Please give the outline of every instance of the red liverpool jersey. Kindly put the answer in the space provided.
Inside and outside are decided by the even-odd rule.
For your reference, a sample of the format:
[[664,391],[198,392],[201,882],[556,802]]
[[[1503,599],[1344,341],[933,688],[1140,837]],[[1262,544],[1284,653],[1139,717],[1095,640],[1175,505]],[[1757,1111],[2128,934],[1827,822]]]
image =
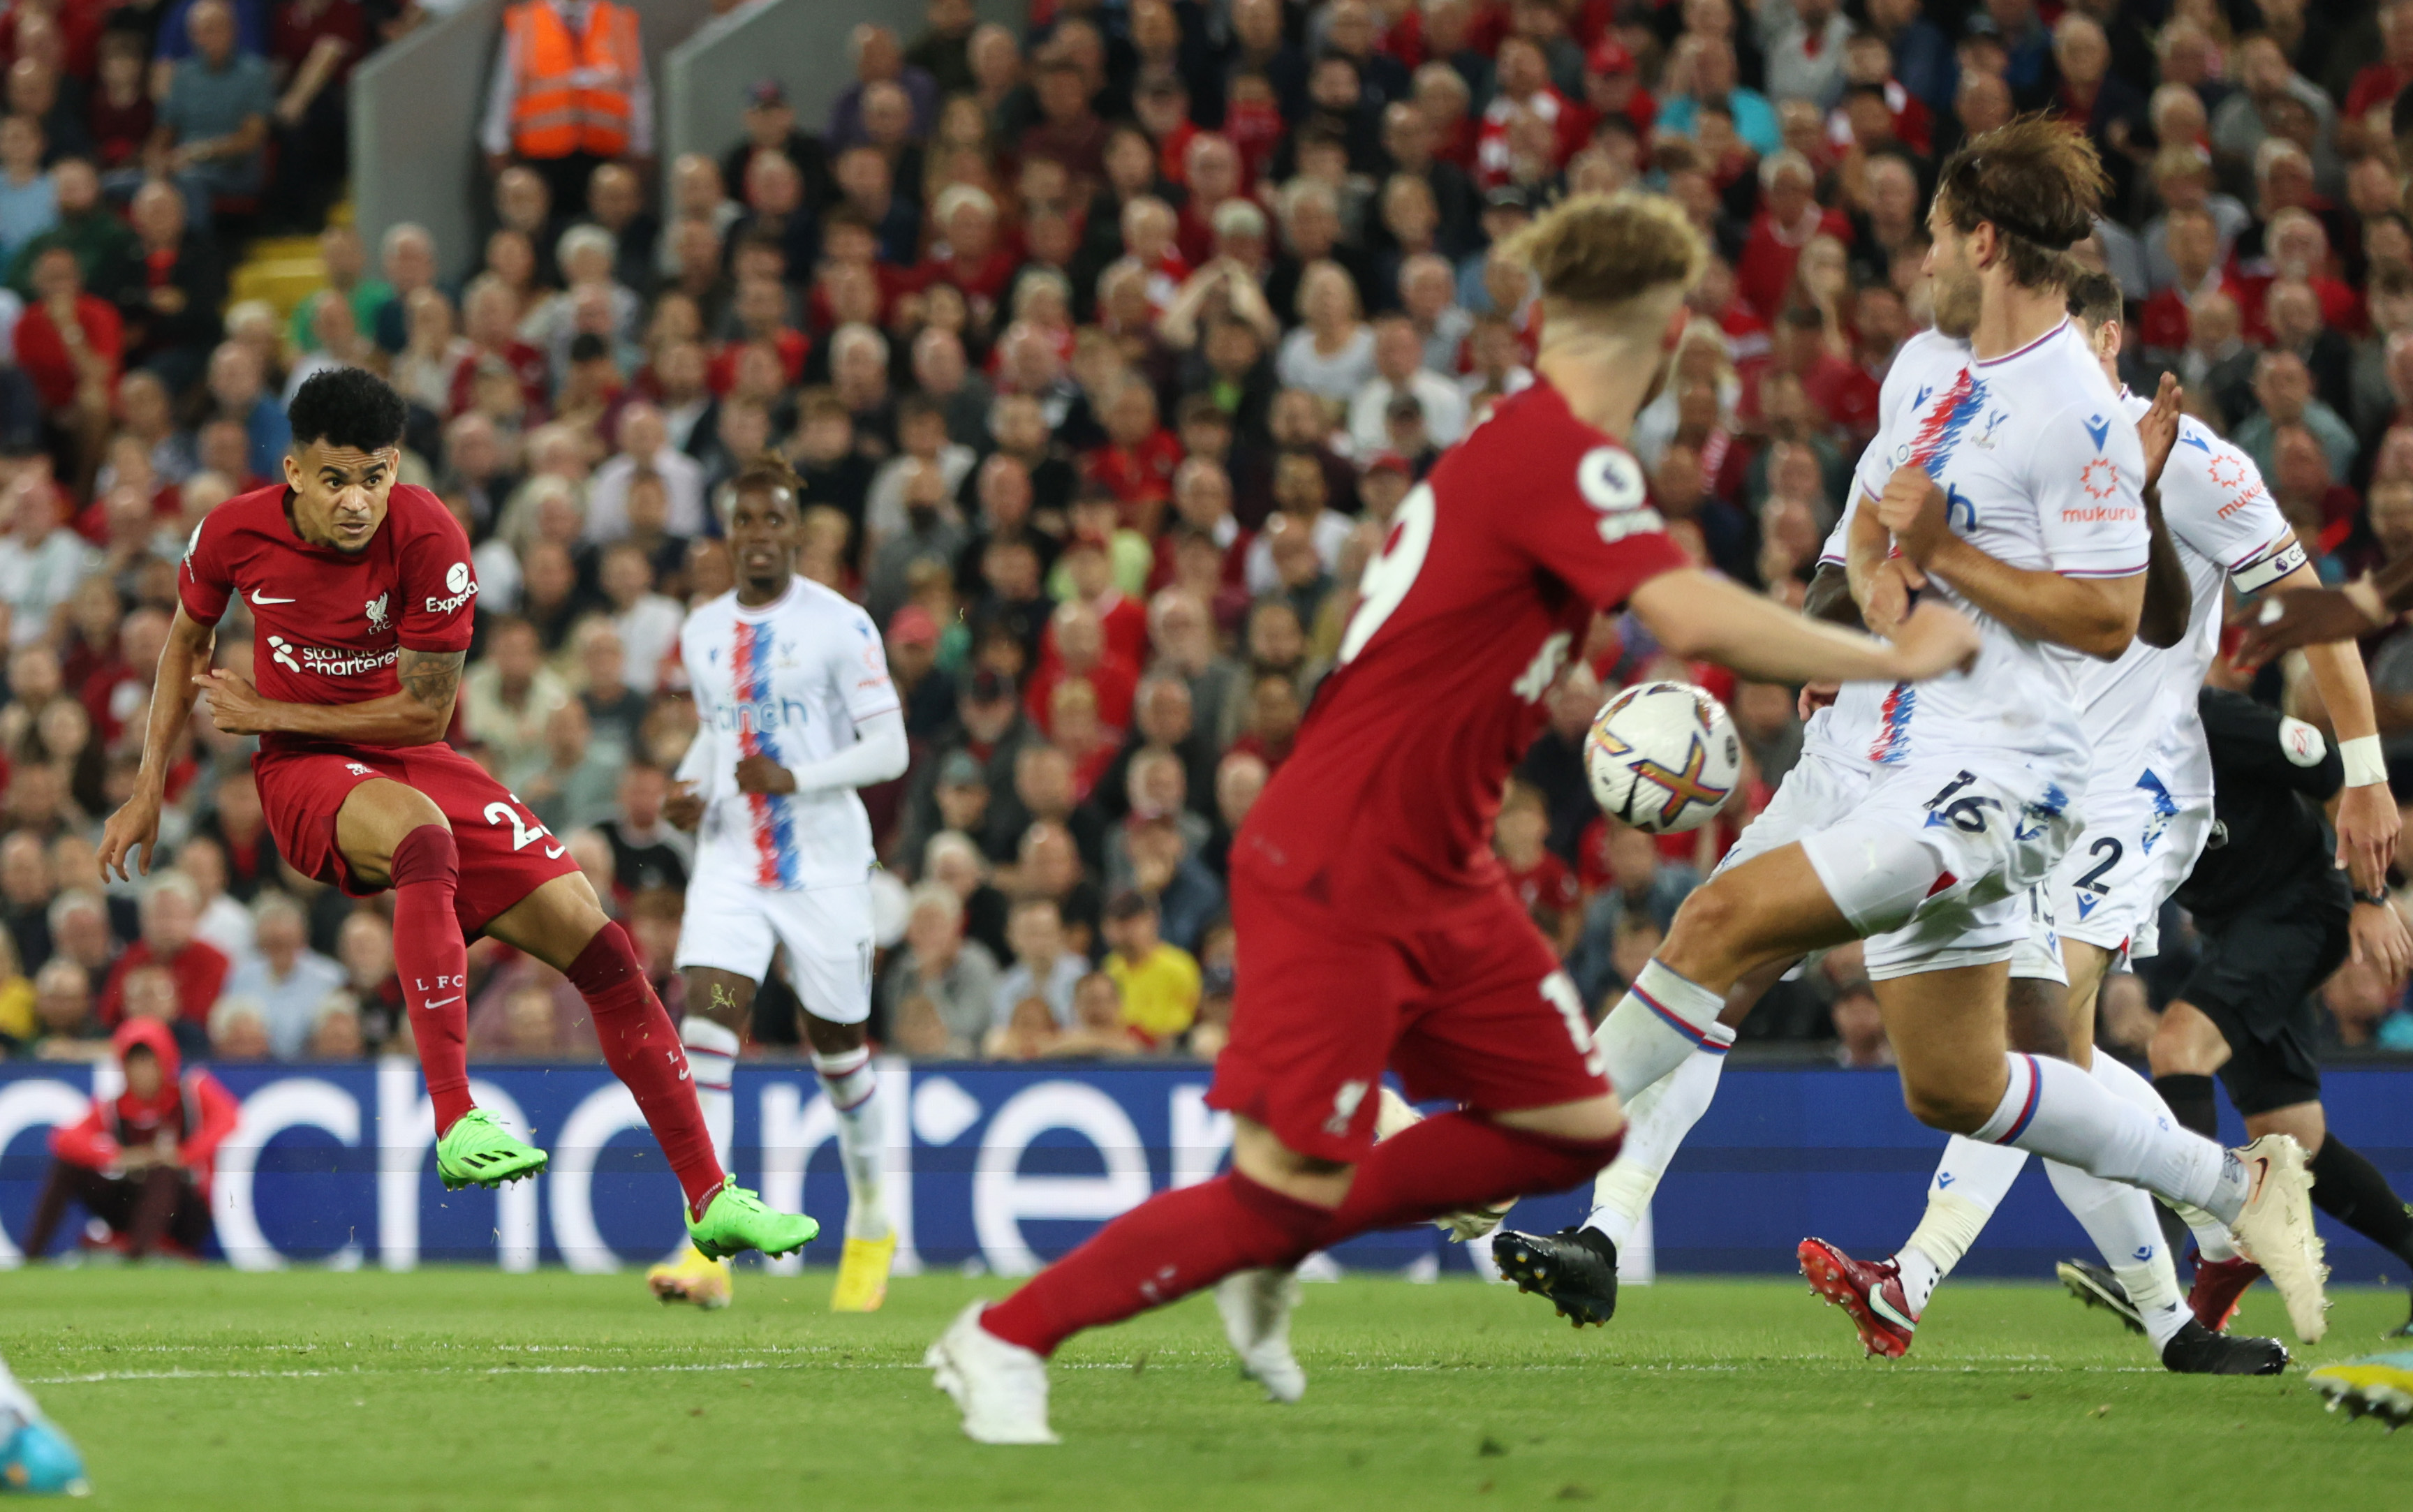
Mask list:
[[1446,907],[1500,883],[1490,836],[1506,778],[1547,719],[1546,693],[1582,639],[1595,608],[1614,608],[1648,579],[1689,565],[1650,504],[1638,463],[1605,434],[1575,418],[1556,388],[1543,380],[1500,404],[1399,506],[1381,552],[1368,566],[1335,670],[1324,680],[1292,754],[1251,809],[1235,850],[1235,865],[1263,883],[1369,912],[1371,922],[1410,922],[1414,909]]
[[[427,490],[404,484],[392,488],[387,516],[365,550],[355,555],[306,543],[297,535],[286,511],[286,486],[280,484],[231,498],[208,513],[197,528],[178,575],[182,604],[193,619],[215,626],[236,595],[246,600],[254,620],[255,682],[263,698],[280,702],[326,704],[358,703],[398,691],[398,650],[464,651],[470,645],[477,587],[466,537],[440,499]],[[296,740],[273,733],[261,737],[264,749],[285,749]]]

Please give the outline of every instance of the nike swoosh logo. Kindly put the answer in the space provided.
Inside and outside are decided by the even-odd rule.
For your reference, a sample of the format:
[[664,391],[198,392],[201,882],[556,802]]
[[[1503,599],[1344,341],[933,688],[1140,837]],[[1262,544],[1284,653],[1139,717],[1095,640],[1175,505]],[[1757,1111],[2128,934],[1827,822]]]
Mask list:
[[250,600],[254,604],[262,606],[291,603],[297,600],[290,598],[279,598],[267,596],[259,590],[254,590]]
[[566,846],[562,845],[547,846],[544,852],[546,859],[556,859],[566,852]]
[[433,1010],[461,1001],[459,994],[440,1000],[430,1001],[422,1004],[424,1010]]
[[2252,1207],[2259,1199],[2269,1170],[2269,1162],[2267,1158],[2258,1158],[2254,1163],[2254,1174],[2246,1205]]

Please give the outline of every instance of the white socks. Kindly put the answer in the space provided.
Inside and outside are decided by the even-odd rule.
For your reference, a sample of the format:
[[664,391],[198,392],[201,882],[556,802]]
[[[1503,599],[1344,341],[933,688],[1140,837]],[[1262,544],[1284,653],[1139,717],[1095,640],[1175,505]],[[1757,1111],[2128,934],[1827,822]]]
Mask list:
[[1622,1248],[1645,1214],[1675,1151],[1712,1102],[1734,1031],[1712,1021],[1707,1035],[1711,1046],[1688,1055],[1677,1069],[1641,1090],[1627,1108],[1628,1124],[1619,1157],[1595,1179],[1593,1210],[1583,1225],[1602,1233]]
[[[2127,1102],[2175,1126],[2177,1119],[2151,1081],[2114,1057],[2098,1051],[2093,1058],[2091,1072],[2095,1080]],[[2175,1202],[2170,1205],[2188,1226],[2205,1261],[2227,1262],[2239,1257],[2228,1227],[2203,1209],[2192,1204]]]
[[699,1013],[688,1013],[681,1024],[681,1038],[687,1053],[693,1084],[717,1159],[724,1172],[733,1172],[733,1098],[731,1088],[734,1062],[742,1046],[739,1034]]
[[[2025,1149],[1953,1136],[1929,1190],[1928,1207],[1919,1223],[1894,1257],[1913,1315],[1922,1312],[1939,1282],[1956,1267],[2010,1189],[2029,1157]],[[2045,1167],[2062,1202],[2087,1231],[2137,1305],[2157,1351],[2186,1319],[2169,1259],[2162,1244],[2152,1198],[2138,1187],[2095,1176],[2057,1161],[2048,1161]],[[2073,1071],[2065,1062],[2044,1062]],[[2112,1058],[2097,1054],[2098,1064]]]
[[2028,1155],[2023,1150],[1982,1143],[1957,1134],[1949,1141],[1930,1185],[1927,1207],[1918,1224],[1894,1257],[1914,1316],[1923,1310],[1935,1286],[1965,1255],[2023,1168]]
[[[2107,1179],[2050,1160],[2045,1167],[2061,1201],[2084,1228],[2125,1290],[2157,1352],[2192,1314],[2183,1305],[2173,1267],[2162,1239],[2152,1196],[2139,1187]],[[2110,1059],[2098,1050],[2096,1060]]]
[[1696,1050],[1732,1042],[1730,1031],[1721,1040],[1711,1036],[1724,1007],[1724,996],[1689,981],[1653,958],[1638,973],[1631,988],[1593,1033],[1594,1042],[1605,1057],[1608,1075],[1619,1096],[1631,1104],[1645,1090],[1680,1066]]
[[2007,1054],[2008,1081],[2000,1104],[1973,1136],[1986,1142],[2014,1146],[2105,1178],[2144,1187],[2165,1197],[2204,1208],[2225,1223],[2235,1219],[2247,1192],[2242,1166],[2222,1148],[2115,1096],[2087,1072],[2066,1062],[2019,1053]]
[[816,1051],[810,1059],[836,1112],[841,1155],[851,1194],[846,1234],[851,1238],[880,1239],[893,1232],[882,1192],[882,1132],[873,1101],[879,1086],[868,1047],[861,1047],[827,1057]]

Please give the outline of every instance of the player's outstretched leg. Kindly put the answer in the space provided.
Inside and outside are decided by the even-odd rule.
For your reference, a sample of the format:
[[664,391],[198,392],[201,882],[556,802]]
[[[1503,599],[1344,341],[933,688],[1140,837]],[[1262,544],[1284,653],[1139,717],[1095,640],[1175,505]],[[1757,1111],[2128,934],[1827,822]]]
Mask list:
[[[1291,1154],[1262,1126],[1243,1118],[1237,1130],[1234,1170],[1207,1181],[1160,1193],[1115,1220],[1000,1304],[973,1304],[925,1355],[937,1385],[955,1400],[968,1435],[984,1443],[1056,1443],[1047,1420],[1046,1357],[1077,1331],[1118,1322],[1251,1268],[1289,1269],[1312,1251],[1378,1229],[1402,1226],[1525,1193],[1563,1189],[1595,1173],[1615,1156],[1619,1138],[1560,1138],[1462,1110],[1429,1119],[1375,1147],[1349,1178],[1337,1208],[1290,1195],[1247,1174],[1252,1165],[1336,1195],[1348,1168]],[[1606,1110],[1600,1116],[1614,1127],[1621,1117]]]
[[[2288,1351],[2275,1339],[2228,1335],[2209,1328],[2184,1310],[2175,1327],[2154,1342],[2165,1368],[2174,1373],[2222,1375],[2259,1375],[2283,1373],[2289,1359]],[[2135,1303],[2114,1268],[2074,1258],[2058,1264],[2055,1272],[2066,1289],[2083,1303],[2110,1312],[2131,1331],[2146,1335],[2149,1313]]]
[[808,1217],[776,1212],[726,1174],[715,1151],[679,1035],[647,979],[642,960],[623,927],[603,915],[583,874],[571,873],[551,879],[486,926],[487,932],[560,969],[586,1003],[606,1063],[630,1092],[683,1189],[689,1238],[705,1257],[720,1260],[750,1249],[776,1256],[799,1250],[818,1235],[819,1225]]
[[425,794],[398,781],[376,778],[354,787],[336,813],[337,841],[355,875],[373,880],[382,873],[393,896],[392,941],[397,975],[433,1110],[438,1175],[447,1188],[495,1187],[540,1173],[548,1162],[545,1152],[519,1139],[475,1106],[469,1092],[466,1053],[466,948],[455,908],[460,865],[455,838],[438,806]]
[[0,1493],[79,1496],[91,1494],[81,1457],[65,1434],[44,1418],[33,1399],[0,1361]]

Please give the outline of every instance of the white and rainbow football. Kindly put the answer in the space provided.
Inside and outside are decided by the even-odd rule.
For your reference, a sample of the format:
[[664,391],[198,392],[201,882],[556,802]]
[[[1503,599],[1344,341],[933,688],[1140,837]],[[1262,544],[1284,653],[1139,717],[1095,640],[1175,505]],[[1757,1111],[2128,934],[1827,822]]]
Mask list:
[[1683,682],[1655,681],[1632,685],[1613,697],[1595,717],[1586,742],[1585,765],[1591,793],[1606,813],[1650,834],[1681,833],[1702,825],[1724,806],[1739,779],[1742,759],[1739,737],[1725,707],[1706,690]]

